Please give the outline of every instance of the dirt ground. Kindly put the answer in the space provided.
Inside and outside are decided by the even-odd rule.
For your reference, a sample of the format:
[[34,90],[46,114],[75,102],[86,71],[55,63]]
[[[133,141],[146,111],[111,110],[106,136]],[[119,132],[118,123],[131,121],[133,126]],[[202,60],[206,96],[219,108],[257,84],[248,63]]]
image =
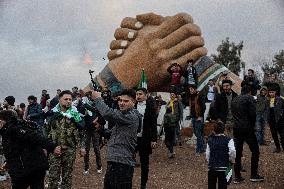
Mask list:
[[[207,188],[207,163],[203,154],[201,157],[195,157],[194,151],[194,147],[187,144],[185,144],[181,147],[175,147],[176,155],[174,159],[168,160],[165,146],[162,141],[159,141],[158,148],[154,150],[153,154],[151,155],[149,179],[148,184],[148,189],[200,189]],[[276,154],[272,153],[274,146],[273,142],[266,146],[261,146],[260,149],[261,152],[259,166],[259,173],[265,177],[265,181],[260,183],[252,183],[249,181],[250,175],[250,153],[247,145],[245,145],[244,158],[244,166],[247,171],[242,175],[246,180],[240,184],[232,184],[227,188],[238,189],[284,189],[284,153]],[[89,175],[85,176],[82,174],[83,170],[83,159],[78,156],[76,161],[75,168],[73,175],[73,189],[88,189],[103,188],[103,181],[106,165],[105,156],[106,158],[106,148],[104,147],[102,151],[103,166],[104,170],[103,174],[97,174],[94,166],[91,167]],[[138,189],[140,180],[140,169],[139,167],[135,169],[135,171],[133,182],[133,188]],[[7,180],[6,182],[0,182],[0,189],[10,188],[10,184]],[[91,165],[95,165],[94,154],[91,152]]]

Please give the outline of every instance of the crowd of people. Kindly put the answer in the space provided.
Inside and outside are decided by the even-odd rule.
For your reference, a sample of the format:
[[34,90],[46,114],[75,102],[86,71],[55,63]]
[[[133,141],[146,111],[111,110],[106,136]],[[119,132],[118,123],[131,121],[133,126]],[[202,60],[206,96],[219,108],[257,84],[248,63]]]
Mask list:
[[[236,83],[225,72],[220,75],[217,81],[210,79],[207,86],[201,91],[197,90],[198,82],[193,60],[188,60],[188,66],[184,69],[178,64],[171,65],[168,70],[171,76],[170,97],[167,103],[159,96],[153,96],[145,88],[127,89],[113,94],[105,87],[101,92],[89,91],[85,92],[74,86],[71,91],[57,89],[56,96],[51,99],[46,89],[41,92],[40,103],[34,95],[27,97],[28,105],[21,103],[15,107],[15,99],[12,95],[5,98],[0,111],[0,133],[2,140],[0,159],[1,167],[0,180],[6,180],[10,176],[13,189],[24,188],[44,188],[44,180],[48,172],[48,180],[47,187],[51,189],[70,189],[72,185],[72,174],[78,147],[84,160],[83,175],[89,175],[89,156],[92,143],[95,154],[97,174],[102,174],[103,170],[102,161],[100,150],[107,142],[107,164],[104,182],[104,189],[125,189],[132,188],[132,180],[135,166],[140,165],[141,169],[141,178],[140,185],[141,189],[146,189],[149,171],[149,161],[152,150],[156,148],[159,137],[164,134],[164,142],[168,150],[166,156],[170,159],[175,157],[174,146],[183,145],[180,132],[185,108],[189,106],[190,114],[187,118],[191,120],[191,124],[196,140],[195,156],[199,157],[205,153],[208,161],[208,188],[215,188],[218,181],[218,188],[227,188],[228,181],[227,177],[228,173],[233,164],[235,174],[234,183],[240,183],[245,179],[240,175],[244,168],[241,161],[244,141],[248,144],[252,153],[251,164],[251,182],[263,181],[264,177],[258,174],[259,145],[266,145],[264,133],[266,123],[268,123],[275,146],[274,153],[280,153],[284,145],[284,102],[280,95],[280,87],[276,80],[275,74],[271,74],[269,81],[261,84],[255,75],[254,70],[249,69],[241,85],[242,91],[240,95],[233,91],[231,86]],[[214,125],[214,130],[205,144],[204,135],[205,122],[209,122]]]

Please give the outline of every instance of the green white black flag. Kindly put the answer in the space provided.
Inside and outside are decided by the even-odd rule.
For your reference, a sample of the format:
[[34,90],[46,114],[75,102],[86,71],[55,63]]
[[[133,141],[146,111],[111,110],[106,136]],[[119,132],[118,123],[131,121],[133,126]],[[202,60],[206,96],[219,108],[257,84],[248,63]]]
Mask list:
[[146,88],[147,90],[147,80],[146,75],[143,67],[141,74],[141,78],[139,83],[138,88]]

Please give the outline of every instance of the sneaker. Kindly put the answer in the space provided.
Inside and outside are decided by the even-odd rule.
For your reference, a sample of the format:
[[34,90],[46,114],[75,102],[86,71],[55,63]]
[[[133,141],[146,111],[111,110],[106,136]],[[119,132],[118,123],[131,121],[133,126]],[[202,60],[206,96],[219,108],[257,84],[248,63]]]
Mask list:
[[0,181],[6,181],[7,179],[6,175],[0,175]]
[[275,149],[274,149],[273,153],[280,153],[281,151],[281,149],[277,148]]
[[97,173],[100,174],[102,174],[103,170],[102,167],[99,169],[97,169]]
[[238,184],[244,181],[245,179],[242,177],[236,177],[233,182],[234,184]]
[[89,173],[89,168],[88,170],[84,170],[83,175],[88,175]]
[[257,176],[252,176],[250,179],[251,182],[260,182],[264,181],[264,177],[259,175],[255,175]]
[[172,153],[168,153],[168,157],[169,159],[173,159],[174,158],[174,154]]
[[167,154],[169,159],[173,158],[174,154],[174,153],[169,150],[168,149],[168,153]]

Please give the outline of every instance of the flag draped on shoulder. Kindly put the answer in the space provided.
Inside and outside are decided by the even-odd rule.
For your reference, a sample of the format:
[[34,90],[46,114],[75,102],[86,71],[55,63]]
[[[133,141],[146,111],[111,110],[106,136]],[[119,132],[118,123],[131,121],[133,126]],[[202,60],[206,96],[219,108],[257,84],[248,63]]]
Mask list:
[[141,78],[139,83],[138,88],[146,88],[147,90],[147,78],[143,67],[141,74]]

